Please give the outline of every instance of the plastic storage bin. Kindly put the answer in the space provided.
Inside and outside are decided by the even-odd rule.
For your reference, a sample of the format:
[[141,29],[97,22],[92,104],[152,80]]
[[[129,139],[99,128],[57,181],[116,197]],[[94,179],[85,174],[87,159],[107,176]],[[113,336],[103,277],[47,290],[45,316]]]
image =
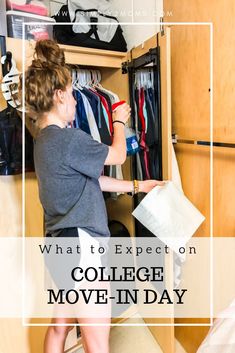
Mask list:
[[6,15],[6,5],[4,1],[0,1],[0,35],[5,36],[7,36],[7,32]]
[[[35,14],[41,16],[48,16],[48,9],[45,3],[45,1],[41,0],[8,0],[6,1],[7,9],[7,10],[16,11],[26,12]],[[1,0],[3,1],[5,0]]]
[[39,16],[27,13],[15,11],[7,11],[7,20],[8,36],[15,38],[23,38],[23,23],[29,23],[25,27],[25,39],[28,40],[53,39],[53,25],[48,23],[55,23],[54,19],[49,17]]

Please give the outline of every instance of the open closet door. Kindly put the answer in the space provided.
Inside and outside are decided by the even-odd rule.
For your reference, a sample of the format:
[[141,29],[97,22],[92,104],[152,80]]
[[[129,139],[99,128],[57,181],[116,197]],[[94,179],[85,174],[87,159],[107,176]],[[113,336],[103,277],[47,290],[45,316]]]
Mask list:
[[[159,33],[150,38],[140,45],[131,50],[131,63],[129,63],[129,67],[130,87],[134,80],[134,72],[144,67],[152,67],[156,70],[154,78],[155,89],[157,93],[157,106],[160,107],[158,115],[160,131],[159,138],[161,142],[160,146],[157,150],[159,166],[159,177],[166,181],[172,178],[172,147],[171,124],[171,66],[170,43],[170,28],[165,28],[164,33]],[[143,318],[150,331],[164,353],[175,353],[174,336],[174,308],[169,306],[168,318]],[[173,258],[167,255],[167,262],[164,258],[165,274],[165,284],[169,291],[173,286]],[[145,236],[149,236],[143,227],[139,230],[138,221],[135,224],[135,235],[141,234]],[[130,97],[132,97],[132,91],[130,91]],[[134,105],[132,105],[133,110],[134,112]]]
[[171,117],[171,59],[170,36],[170,28],[165,26],[164,33],[158,33],[158,44],[160,47],[160,76],[161,84],[161,111],[162,133],[162,172],[163,180],[170,180],[172,177],[172,140]]
[[[162,142],[162,176],[163,180],[170,180],[172,177],[172,141],[171,118],[171,61],[170,38],[170,27],[164,27],[164,33],[157,33],[157,41],[160,52],[160,89],[161,93],[160,96],[161,100],[160,104],[161,110],[161,130],[162,134],[161,138]],[[164,353],[175,353],[174,317],[174,307],[169,306],[169,314],[170,318],[165,318],[145,319],[145,322],[150,324],[157,324],[160,326],[148,326],[151,332],[162,349]],[[174,277],[173,274],[173,256],[167,256],[165,259],[165,264],[166,284],[168,289],[173,288]],[[170,326],[161,326],[161,324],[168,325]]]

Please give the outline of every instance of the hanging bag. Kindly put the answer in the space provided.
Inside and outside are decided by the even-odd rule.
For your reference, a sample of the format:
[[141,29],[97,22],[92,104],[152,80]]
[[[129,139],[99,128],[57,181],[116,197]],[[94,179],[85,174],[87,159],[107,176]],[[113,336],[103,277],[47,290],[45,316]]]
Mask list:
[[[3,96],[7,102],[7,108],[1,111],[0,112],[0,175],[14,175],[22,173],[22,145],[23,141],[22,136],[22,121],[16,108],[20,109],[20,103],[18,97],[19,71],[17,70],[15,61],[13,60],[11,51],[1,57],[2,68],[2,72],[4,76],[1,83],[1,88]],[[25,128],[24,143],[25,141],[25,171],[34,171],[33,152],[33,140],[27,128]],[[1,44],[1,51],[4,52],[5,45],[4,40]]]
[[[22,121],[18,115],[17,111],[13,108],[8,106],[6,109],[0,112],[0,175],[14,175],[23,173],[22,172]],[[25,172],[29,172],[34,171],[33,152],[33,140],[27,128],[25,128]]]
[[123,35],[122,29],[116,17],[110,16],[110,2],[106,0],[99,1],[95,0],[86,1],[82,0],[68,0],[68,5],[64,5],[54,17],[56,22],[73,23],[68,25],[54,25],[54,37],[58,43],[70,45],[117,51],[126,52],[127,50],[127,45]]

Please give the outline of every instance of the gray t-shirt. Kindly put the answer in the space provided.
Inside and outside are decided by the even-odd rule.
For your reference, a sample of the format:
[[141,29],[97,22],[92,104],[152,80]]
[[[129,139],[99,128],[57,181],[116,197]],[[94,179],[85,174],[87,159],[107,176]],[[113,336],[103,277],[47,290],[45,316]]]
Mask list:
[[105,160],[108,154],[108,146],[94,140],[91,136],[80,129],[61,128],[55,125],[51,125],[41,130],[35,142],[34,149],[34,153],[35,169],[39,185],[39,196],[44,210],[46,231],[51,232],[63,228],[78,227],[83,229],[93,236],[109,236],[110,234],[108,227],[106,207],[98,179],[102,172]]

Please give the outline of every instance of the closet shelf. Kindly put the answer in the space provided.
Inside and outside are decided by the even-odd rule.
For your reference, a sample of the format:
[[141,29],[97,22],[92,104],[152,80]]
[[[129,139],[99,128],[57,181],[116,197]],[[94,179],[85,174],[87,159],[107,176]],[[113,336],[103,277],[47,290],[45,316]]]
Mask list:
[[93,65],[101,67],[119,68],[120,70],[122,62],[126,60],[127,53],[112,51],[96,49],[80,47],[71,46],[63,45],[59,45],[64,49],[67,62],[71,64],[78,64],[78,54],[79,56],[79,65]]
[[[69,64],[76,64],[88,66],[104,67],[109,68],[121,68],[122,62],[126,61],[127,53],[112,51],[80,47],[65,45],[60,45],[60,47],[64,49],[65,53],[66,61]],[[16,62],[22,63],[23,41],[20,39],[10,38],[6,38],[6,43],[7,51],[11,51]],[[35,45],[35,41],[25,41],[25,51],[26,55],[25,62],[27,66],[32,59],[33,51]]]

